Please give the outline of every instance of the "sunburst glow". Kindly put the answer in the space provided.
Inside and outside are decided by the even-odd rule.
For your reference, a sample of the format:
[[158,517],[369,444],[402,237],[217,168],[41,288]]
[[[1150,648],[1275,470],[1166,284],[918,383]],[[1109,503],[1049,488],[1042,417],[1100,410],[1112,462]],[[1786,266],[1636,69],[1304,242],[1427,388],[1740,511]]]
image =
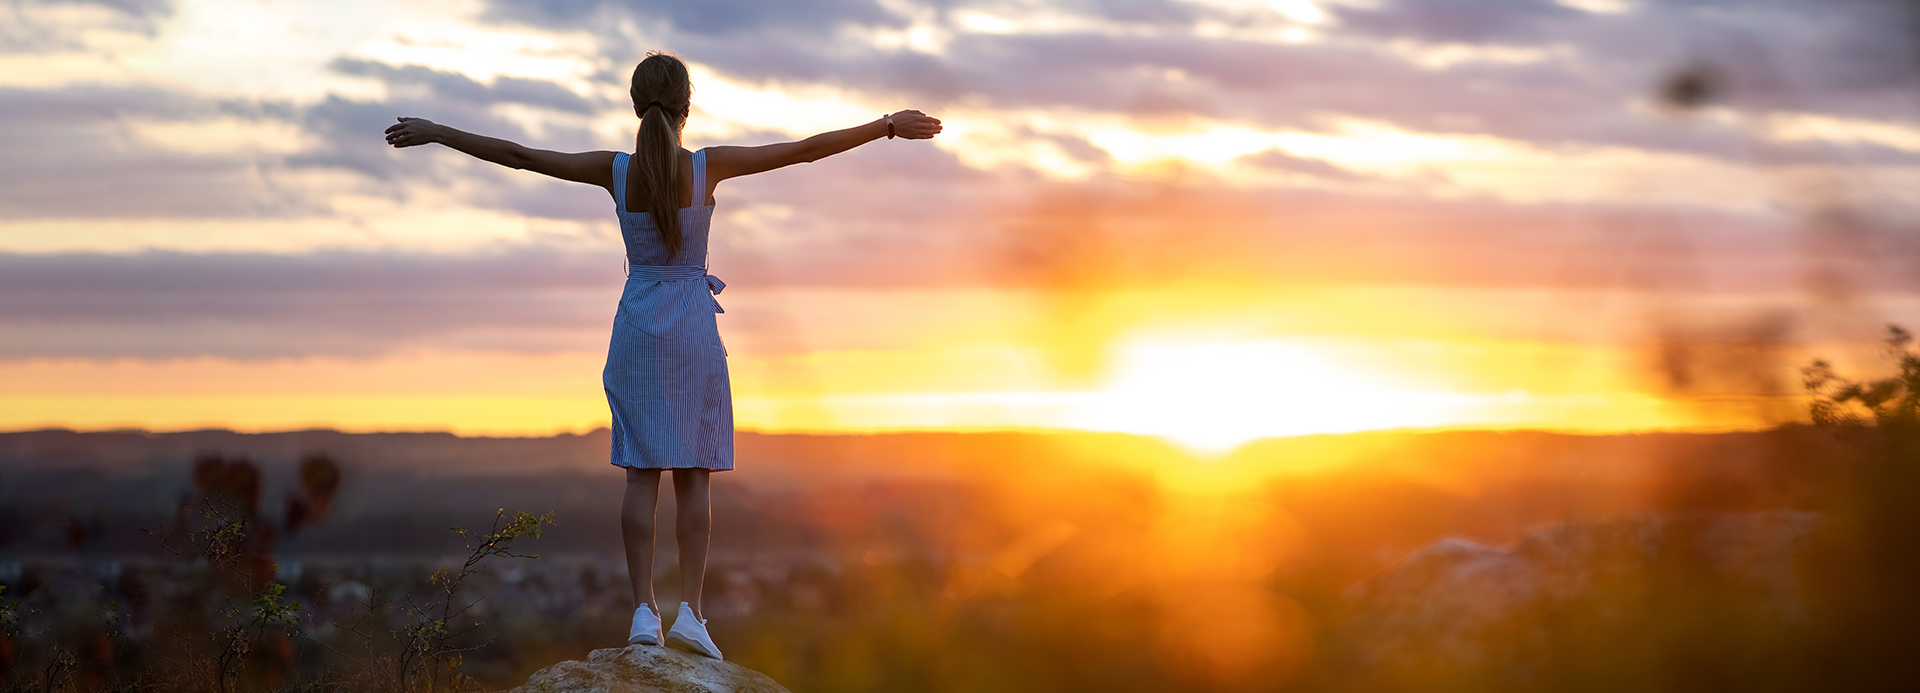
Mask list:
[[1134,342],[1119,346],[1108,386],[1075,414],[1074,427],[1161,435],[1198,450],[1223,451],[1260,437],[1402,427],[1442,425],[1458,417],[1459,396],[1402,390],[1381,377],[1349,368],[1307,346],[1278,341]]

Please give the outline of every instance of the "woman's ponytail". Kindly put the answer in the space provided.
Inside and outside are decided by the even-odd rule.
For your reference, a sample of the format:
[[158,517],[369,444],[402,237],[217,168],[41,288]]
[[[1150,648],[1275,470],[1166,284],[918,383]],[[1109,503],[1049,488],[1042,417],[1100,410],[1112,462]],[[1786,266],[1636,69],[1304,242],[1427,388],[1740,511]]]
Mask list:
[[[687,68],[678,58],[665,53],[651,52],[634,70],[630,92],[637,115],[641,118],[635,152],[642,190],[643,210],[648,213],[671,261],[681,250],[682,238],[678,212],[678,153],[680,149],[680,133],[690,106],[691,87]],[[694,204],[702,203],[705,190],[696,190]]]

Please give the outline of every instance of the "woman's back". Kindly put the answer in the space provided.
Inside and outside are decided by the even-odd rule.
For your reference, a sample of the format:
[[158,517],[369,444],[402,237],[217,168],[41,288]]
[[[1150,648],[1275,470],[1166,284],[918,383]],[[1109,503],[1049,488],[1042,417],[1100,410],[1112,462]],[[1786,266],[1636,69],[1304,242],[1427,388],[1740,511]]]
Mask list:
[[[681,240],[679,252],[671,258],[648,213],[631,211],[629,183],[639,183],[629,180],[630,154],[615,153],[612,169],[617,216],[619,220],[628,262],[639,265],[672,265],[705,266],[714,207],[706,200],[678,209]],[[681,179],[692,183],[679,199],[707,198],[706,153],[704,149],[691,154],[690,175]]]

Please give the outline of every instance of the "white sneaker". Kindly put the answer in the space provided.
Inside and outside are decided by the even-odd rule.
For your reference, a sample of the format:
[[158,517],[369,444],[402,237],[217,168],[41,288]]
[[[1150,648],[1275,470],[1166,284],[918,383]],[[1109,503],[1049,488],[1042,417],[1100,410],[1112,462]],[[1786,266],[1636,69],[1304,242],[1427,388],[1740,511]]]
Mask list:
[[662,641],[662,624],[659,616],[650,604],[642,604],[635,612],[630,630],[629,645],[637,644],[659,646]]
[[724,661],[721,653],[713,643],[705,627],[705,620],[697,619],[688,603],[682,601],[678,615],[672,627],[666,635],[666,646]]

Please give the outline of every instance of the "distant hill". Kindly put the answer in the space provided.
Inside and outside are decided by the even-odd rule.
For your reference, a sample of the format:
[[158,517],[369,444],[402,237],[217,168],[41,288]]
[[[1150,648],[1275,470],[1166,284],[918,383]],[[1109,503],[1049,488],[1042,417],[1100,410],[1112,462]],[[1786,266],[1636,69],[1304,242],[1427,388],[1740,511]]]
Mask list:
[[[1669,511],[1799,507],[1836,443],[1817,429],[1789,427],[1769,431],[1714,434],[1573,435],[1543,432],[1403,431],[1265,439],[1218,460],[1198,457],[1158,439],[1108,433],[904,433],[861,435],[738,434],[738,470],[715,476],[716,553],[796,549],[980,552],[1051,521],[1079,528],[1081,536],[1149,522],[1177,494],[1236,493],[1281,509],[1324,549],[1321,569],[1348,580],[1448,533],[1502,544],[1543,523]],[[147,552],[145,528],[163,527],[192,492],[191,465],[202,454],[250,461],[262,471],[264,506],[273,513],[295,485],[295,468],[305,454],[326,454],[344,471],[338,502],[328,519],[284,544],[287,552],[321,554],[438,553],[457,547],[446,527],[483,524],[495,509],[553,511],[560,524],[540,540],[543,552],[617,552],[622,473],[607,463],[608,432],[533,438],[479,438],[437,433],[351,434],[324,430],[250,434],[216,430],[169,433],[43,431],[0,433],[0,553],[43,556],[72,551]],[[671,512],[671,491],[662,493],[662,513]]]

